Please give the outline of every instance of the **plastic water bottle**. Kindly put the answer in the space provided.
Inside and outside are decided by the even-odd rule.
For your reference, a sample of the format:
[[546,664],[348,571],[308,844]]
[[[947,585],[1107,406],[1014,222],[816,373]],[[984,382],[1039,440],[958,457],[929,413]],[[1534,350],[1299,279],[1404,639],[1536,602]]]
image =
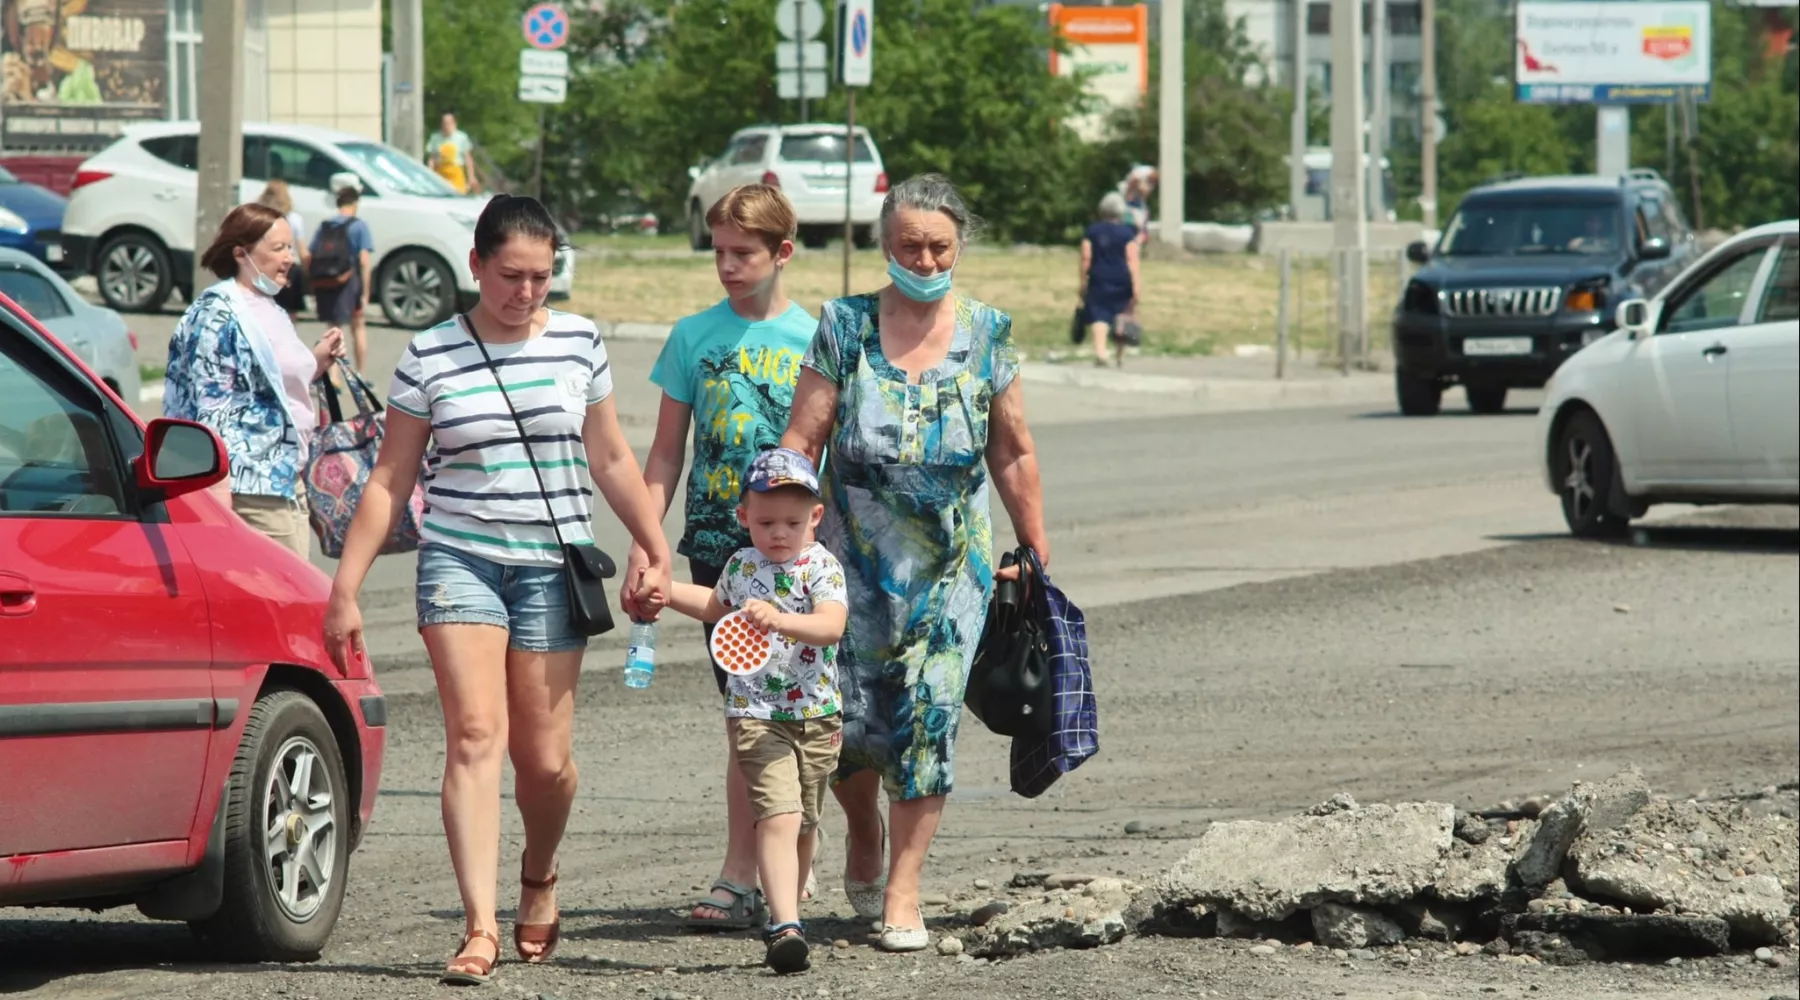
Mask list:
[[651,685],[656,665],[657,624],[653,622],[634,622],[631,628],[624,672],[625,687],[633,689],[645,689]]

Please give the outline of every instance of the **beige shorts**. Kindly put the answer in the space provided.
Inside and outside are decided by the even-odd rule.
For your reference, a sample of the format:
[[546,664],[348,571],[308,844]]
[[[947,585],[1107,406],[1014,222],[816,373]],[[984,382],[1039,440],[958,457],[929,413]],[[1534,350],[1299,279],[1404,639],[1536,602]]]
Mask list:
[[249,525],[305,559],[309,558],[311,535],[310,514],[303,491],[292,501],[277,496],[232,494],[233,510]]
[[832,715],[820,719],[790,722],[735,717],[729,721],[739,766],[747,786],[756,821],[796,812],[802,813],[802,830],[810,830],[818,825],[830,776],[835,771],[842,740],[842,716]]

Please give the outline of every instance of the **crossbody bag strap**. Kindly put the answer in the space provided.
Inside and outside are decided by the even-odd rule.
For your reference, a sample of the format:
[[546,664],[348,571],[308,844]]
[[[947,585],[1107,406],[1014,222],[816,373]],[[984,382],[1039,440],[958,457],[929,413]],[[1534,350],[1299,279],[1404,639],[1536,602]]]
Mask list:
[[562,535],[546,485],[529,442],[527,432],[514,407],[498,371],[481,338],[466,313],[458,316],[460,323],[478,347],[512,418],[531,467],[540,489],[540,494],[545,504],[550,523],[558,543],[559,550],[567,545]]

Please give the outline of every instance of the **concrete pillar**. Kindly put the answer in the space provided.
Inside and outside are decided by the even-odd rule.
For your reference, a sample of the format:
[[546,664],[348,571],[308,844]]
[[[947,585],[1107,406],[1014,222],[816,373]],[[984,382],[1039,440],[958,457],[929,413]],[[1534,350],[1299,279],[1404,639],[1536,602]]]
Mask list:
[[243,167],[242,157],[245,92],[243,70],[246,29],[246,0],[208,0],[203,4],[198,103],[198,186],[193,286],[198,289],[210,283],[199,264],[199,254],[211,244],[223,219],[238,203]]
[[1347,371],[1355,345],[1363,342],[1367,311],[1364,305],[1367,285],[1366,255],[1368,226],[1364,197],[1367,189],[1364,158],[1363,31],[1360,0],[1332,0],[1332,83],[1331,112],[1333,248],[1339,264],[1338,327],[1341,366]]
[[1185,216],[1185,165],[1184,0],[1162,0],[1160,17],[1159,172],[1160,217],[1159,234],[1161,243],[1176,248],[1182,247],[1182,226]]
[[1368,139],[1368,217],[1373,221],[1385,221],[1385,178],[1381,165],[1384,156],[1388,111],[1388,69],[1386,0],[1370,0],[1372,23],[1369,27],[1371,99]]
[[1307,125],[1308,111],[1307,40],[1307,8],[1309,0],[1291,0],[1293,22],[1291,32],[1293,49],[1292,62],[1294,101],[1290,123],[1289,206],[1294,218],[1298,219],[1301,206],[1306,194],[1306,172],[1304,156],[1308,142]]
[[423,104],[424,68],[422,15],[420,0],[392,0],[391,42],[393,49],[393,103],[390,109],[392,144],[412,158],[423,160],[426,133]]
[[1429,230],[1435,230],[1438,224],[1437,187],[1437,91],[1435,46],[1436,42],[1435,21],[1435,0],[1421,0],[1421,102],[1422,108],[1421,141],[1422,188],[1420,198],[1423,225]]
[[1618,105],[1603,105],[1596,108],[1596,146],[1597,156],[1596,173],[1602,176],[1619,176],[1630,168],[1630,111],[1628,106]]

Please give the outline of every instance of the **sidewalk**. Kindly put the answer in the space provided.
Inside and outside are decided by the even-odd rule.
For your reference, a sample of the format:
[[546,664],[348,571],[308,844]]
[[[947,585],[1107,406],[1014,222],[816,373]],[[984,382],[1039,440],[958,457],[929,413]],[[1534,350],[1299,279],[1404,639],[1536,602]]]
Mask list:
[[[1205,408],[1223,410],[1389,403],[1394,399],[1391,358],[1376,358],[1382,370],[1341,373],[1334,367],[1324,367],[1315,352],[1299,359],[1290,358],[1282,379],[1276,379],[1273,350],[1248,356],[1150,356],[1126,357],[1124,368],[1097,368],[1087,353],[1071,352],[1059,357],[1026,359],[1020,370],[1030,384],[1072,387],[1125,394],[1151,394],[1200,402]],[[616,323],[603,325],[603,335],[612,341],[665,341],[671,328],[664,324]]]

